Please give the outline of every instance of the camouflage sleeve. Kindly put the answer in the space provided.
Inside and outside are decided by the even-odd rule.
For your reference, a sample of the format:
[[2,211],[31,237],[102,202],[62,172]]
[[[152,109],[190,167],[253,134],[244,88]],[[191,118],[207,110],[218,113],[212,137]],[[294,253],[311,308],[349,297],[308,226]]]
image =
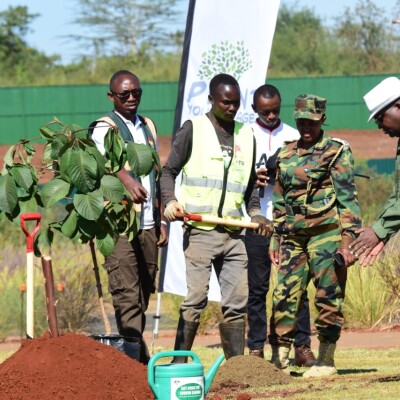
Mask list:
[[[274,225],[279,226],[283,226],[286,220],[286,211],[282,181],[280,177],[280,172],[279,163],[278,161],[277,175],[274,187],[273,196],[273,221]],[[278,250],[279,248],[280,236],[275,233],[271,236],[270,247],[271,250]]]
[[345,147],[342,151],[332,170],[332,177],[336,195],[337,197],[337,205],[342,233],[342,240],[340,246],[341,248],[345,247],[348,248],[348,246],[356,237],[355,231],[361,227],[361,212],[357,196],[357,191],[354,180],[354,160],[350,149]]
[[371,226],[375,233],[379,238],[385,242],[389,240],[400,228],[400,199],[399,195],[400,181],[400,138],[397,145],[396,169],[394,186],[391,195],[384,205],[382,213],[380,214],[375,223]]

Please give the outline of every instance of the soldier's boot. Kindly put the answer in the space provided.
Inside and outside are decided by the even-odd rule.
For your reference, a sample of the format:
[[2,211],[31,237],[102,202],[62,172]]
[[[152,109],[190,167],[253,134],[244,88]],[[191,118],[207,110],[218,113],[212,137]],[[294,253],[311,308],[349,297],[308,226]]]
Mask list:
[[271,363],[273,363],[277,368],[282,370],[286,370],[289,365],[289,354],[291,349],[291,345],[289,344],[280,344],[278,345],[272,345],[272,354]]
[[326,341],[324,342],[320,342],[318,359],[316,364],[303,374],[303,378],[321,377],[333,375],[337,374],[337,372],[334,361],[334,355],[336,347],[336,343],[331,343]]
[[[196,334],[200,323],[198,322],[184,320],[183,318],[180,318],[178,324],[175,341],[174,350],[191,350],[194,340]],[[177,356],[172,359],[172,363],[180,364],[181,363],[186,363],[189,357]]]
[[310,343],[294,347],[295,352],[294,363],[295,365],[300,367],[304,366],[307,367],[311,367],[315,365],[317,361],[311,349],[310,344]]
[[240,355],[244,355],[245,341],[245,323],[243,319],[238,321],[228,322],[219,324],[219,328],[221,341],[226,361],[227,360],[232,357]]

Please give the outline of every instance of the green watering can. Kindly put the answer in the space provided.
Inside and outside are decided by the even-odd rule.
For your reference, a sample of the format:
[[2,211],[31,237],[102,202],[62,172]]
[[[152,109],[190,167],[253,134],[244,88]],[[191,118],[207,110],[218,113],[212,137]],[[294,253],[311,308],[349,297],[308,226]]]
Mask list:
[[[221,363],[224,359],[224,355],[220,355],[204,377],[204,370],[199,358],[193,351],[177,350],[175,351],[166,351],[155,354],[150,360],[148,364],[148,383],[154,394],[157,400],[204,400],[205,396],[209,389],[213,379]],[[174,363],[155,365],[156,361],[165,357],[190,357],[193,363],[172,364]]]

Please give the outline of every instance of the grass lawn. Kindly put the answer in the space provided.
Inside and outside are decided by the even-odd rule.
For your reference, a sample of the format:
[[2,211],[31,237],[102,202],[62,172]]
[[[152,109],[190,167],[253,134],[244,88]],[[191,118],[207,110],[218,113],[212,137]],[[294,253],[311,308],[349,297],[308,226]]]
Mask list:
[[9,357],[14,353],[14,351],[6,350],[1,350],[0,348],[0,363],[7,359]]

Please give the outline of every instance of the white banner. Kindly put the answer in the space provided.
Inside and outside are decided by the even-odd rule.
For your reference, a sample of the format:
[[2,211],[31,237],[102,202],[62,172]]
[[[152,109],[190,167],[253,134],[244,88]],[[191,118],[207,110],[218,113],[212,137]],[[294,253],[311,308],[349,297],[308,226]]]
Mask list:
[[[186,120],[206,113],[210,108],[208,100],[208,85],[212,77],[220,73],[230,74],[238,80],[241,90],[241,106],[236,116],[236,120],[245,123],[254,122],[256,117],[251,107],[254,91],[265,81],[280,0],[197,0],[190,3],[180,81],[180,96],[178,100],[175,131]],[[184,296],[187,294],[185,262],[182,248],[182,227],[180,222],[170,223],[169,244],[162,258],[162,270],[159,290]],[[213,271],[208,297],[210,301],[220,301],[220,291],[216,276]],[[176,194],[179,189],[179,182],[177,182]]]

